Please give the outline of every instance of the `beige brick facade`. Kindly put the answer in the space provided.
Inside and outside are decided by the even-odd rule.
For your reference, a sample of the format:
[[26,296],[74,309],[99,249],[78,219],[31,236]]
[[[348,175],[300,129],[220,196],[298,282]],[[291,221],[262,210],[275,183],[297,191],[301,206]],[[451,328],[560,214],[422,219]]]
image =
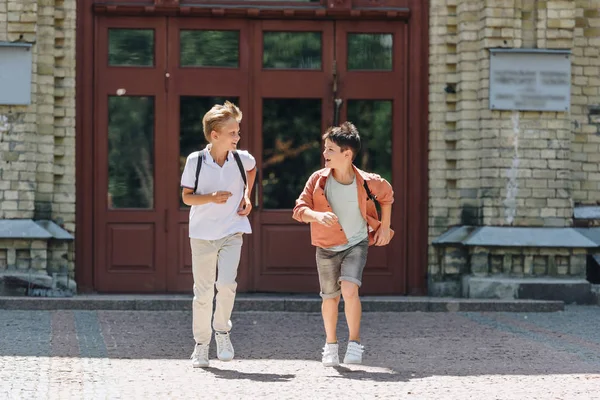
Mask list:
[[[430,0],[429,167],[429,243],[455,225],[537,227],[568,227],[573,225],[573,207],[578,204],[600,204],[600,9],[600,0]],[[75,72],[76,0],[0,0],[0,41],[23,41],[33,44],[32,103],[27,106],[0,106],[0,219],[51,219],[75,235]],[[490,111],[488,105],[490,48],[566,49],[572,52],[572,88],[570,113]],[[429,249],[429,275],[443,280],[446,275],[457,281],[466,273],[490,274],[583,276],[585,249],[488,249],[479,247],[463,250],[450,246],[440,251],[432,245]],[[49,270],[67,262],[70,271],[74,270],[74,246],[48,243],[45,248],[37,240],[27,245],[18,239],[0,244],[0,271],[9,264],[17,265],[19,269]]]
[[[538,227],[567,227],[573,225],[573,207],[577,204],[595,204],[600,200],[599,145],[599,122],[589,113],[600,104],[600,0],[430,0],[430,164],[429,235],[431,241],[455,225]],[[572,96],[570,113],[489,111],[489,48],[517,48],[566,49],[572,52]],[[487,274],[512,273],[513,256],[492,258],[486,249]],[[444,257],[431,246],[429,256],[430,276],[458,275],[455,265],[444,272]],[[523,249],[517,259],[536,260],[536,250]],[[570,264],[557,249],[550,258],[560,260],[552,266]],[[559,275],[568,273],[565,268],[553,267],[548,270],[548,260],[543,268]],[[573,268],[578,276],[585,275],[579,259]],[[527,269],[523,270],[518,260],[519,275],[528,275]],[[535,275],[535,265],[531,263],[530,275]],[[497,248],[493,253],[502,254]]]
[[[76,0],[0,0],[0,41],[9,42],[20,41],[32,44],[32,73],[31,104],[26,106],[0,105],[0,161],[1,165],[0,194],[0,219],[51,219],[71,233],[75,232],[75,70]],[[19,269],[51,270],[54,266],[67,265],[72,274],[74,267],[73,244],[66,247],[49,242],[47,250],[60,249],[60,256],[55,253],[46,257],[45,249],[41,252],[34,249],[45,248],[36,241],[30,244],[30,261],[25,260],[26,246],[21,240],[19,246],[13,246],[13,252],[5,246],[0,246],[0,270],[16,256]]]

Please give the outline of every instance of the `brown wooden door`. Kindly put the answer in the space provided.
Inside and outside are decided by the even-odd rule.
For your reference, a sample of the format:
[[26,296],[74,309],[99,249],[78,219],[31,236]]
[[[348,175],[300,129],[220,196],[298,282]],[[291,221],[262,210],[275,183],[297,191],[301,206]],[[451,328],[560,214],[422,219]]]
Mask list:
[[336,22],[336,59],[338,78],[336,98],[342,100],[340,110],[340,121],[348,120],[353,122],[360,132],[363,150],[354,162],[359,168],[380,174],[392,184],[395,194],[392,217],[392,226],[396,234],[390,245],[383,247],[370,247],[367,265],[364,271],[362,294],[405,294],[407,289],[406,249],[406,219],[407,157],[407,111],[406,97],[407,67],[406,56],[408,47],[405,23],[379,21],[375,22],[361,21],[356,22]]
[[166,66],[166,18],[99,18],[96,33],[96,57],[94,154],[88,156],[94,158],[94,244],[95,264],[94,273],[96,290],[104,292],[160,292],[166,289],[165,271],[166,263],[166,178],[164,166],[166,161],[164,132],[166,128],[166,94],[164,88],[164,77]]
[[255,48],[253,60],[253,125],[256,139],[254,148],[260,170],[259,202],[253,216],[253,265],[254,287],[257,291],[303,292],[318,293],[318,283],[315,264],[315,248],[310,246],[309,226],[293,222],[291,209],[309,175],[322,166],[322,132],[335,121],[352,120],[361,132],[364,150],[356,162],[359,167],[379,173],[391,181],[396,193],[392,222],[397,235],[389,247],[371,249],[364,277],[363,294],[403,294],[406,290],[405,236],[406,230],[402,223],[406,212],[403,194],[406,186],[406,42],[405,25],[397,22],[323,22],[264,21],[254,25]]
[[[248,149],[250,137],[248,133],[252,116],[250,112],[249,89],[250,50],[248,20],[239,19],[168,18],[168,84],[167,88],[168,110],[167,148],[169,161],[166,172],[168,176],[167,186],[168,230],[167,267],[167,290],[174,292],[188,292],[192,289],[191,253],[188,235],[189,208],[181,202],[180,178],[188,154],[206,147],[202,126],[203,115],[215,104],[223,104],[226,99],[239,105],[245,115],[241,124],[242,139],[239,148]],[[248,290],[249,259],[248,255],[249,245],[244,245],[238,273],[238,290]]]
[[262,21],[254,25],[255,44],[253,62],[253,125],[256,138],[254,152],[259,168],[260,181],[257,206],[253,213],[253,264],[254,288],[258,291],[303,292],[318,293],[318,284],[315,273],[314,249],[310,245],[308,226],[293,222],[291,211],[295,201],[309,175],[321,165],[320,134],[332,120],[331,72],[333,67],[333,23],[320,21]]

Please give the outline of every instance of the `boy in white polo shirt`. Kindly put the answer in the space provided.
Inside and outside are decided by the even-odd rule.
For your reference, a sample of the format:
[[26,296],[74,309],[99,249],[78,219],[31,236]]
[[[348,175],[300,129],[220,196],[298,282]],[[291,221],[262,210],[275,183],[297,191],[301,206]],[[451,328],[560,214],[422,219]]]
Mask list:
[[[208,353],[213,328],[217,345],[217,357],[223,361],[231,361],[235,354],[229,335],[232,325],[230,318],[234,304],[237,284],[236,279],[244,233],[252,233],[248,217],[252,207],[250,196],[256,175],[255,158],[246,151],[236,151],[237,144],[240,139],[240,123],[243,115],[238,107],[227,101],[222,105],[216,105],[203,116],[204,135],[209,144],[205,149],[193,153],[188,156],[181,180],[183,202],[190,207],[189,234],[192,253],[192,268],[194,283],[193,316],[193,333],[196,344],[191,358],[193,367],[209,367]],[[212,308],[215,284],[217,291],[213,323],[211,327]],[[214,276],[218,270],[218,279]]]

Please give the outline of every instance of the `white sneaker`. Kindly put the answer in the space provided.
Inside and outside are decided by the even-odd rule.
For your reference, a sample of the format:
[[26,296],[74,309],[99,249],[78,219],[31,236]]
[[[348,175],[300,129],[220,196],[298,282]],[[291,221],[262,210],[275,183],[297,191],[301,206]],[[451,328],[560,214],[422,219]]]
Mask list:
[[229,332],[223,333],[215,332],[215,339],[217,346],[217,356],[219,360],[224,361],[231,361],[234,357],[234,349],[231,342]]
[[364,346],[356,342],[353,341],[348,343],[347,350],[344,359],[344,364],[362,364],[362,355],[364,350]]
[[195,368],[204,368],[209,367],[209,359],[208,355],[209,351],[209,345],[196,344],[194,351],[191,356],[192,362],[192,366]]
[[334,344],[326,343],[323,349],[322,358],[322,362],[324,366],[328,367],[332,367],[339,366],[339,362],[338,345],[337,343]]

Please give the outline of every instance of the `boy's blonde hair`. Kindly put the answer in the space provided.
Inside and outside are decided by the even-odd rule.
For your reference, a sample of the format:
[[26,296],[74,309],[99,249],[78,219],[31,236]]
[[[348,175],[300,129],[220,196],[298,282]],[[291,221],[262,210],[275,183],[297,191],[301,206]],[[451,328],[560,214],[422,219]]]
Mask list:
[[239,124],[242,119],[242,112],[236,105],[226,100],[223,105],[214,105],[204,116],[202,121],[203,123],[203,129],[206,140],[210,143],[211,141],[211,131],[218,131],[224,123],[225,123],[230,119],[235,119]]

